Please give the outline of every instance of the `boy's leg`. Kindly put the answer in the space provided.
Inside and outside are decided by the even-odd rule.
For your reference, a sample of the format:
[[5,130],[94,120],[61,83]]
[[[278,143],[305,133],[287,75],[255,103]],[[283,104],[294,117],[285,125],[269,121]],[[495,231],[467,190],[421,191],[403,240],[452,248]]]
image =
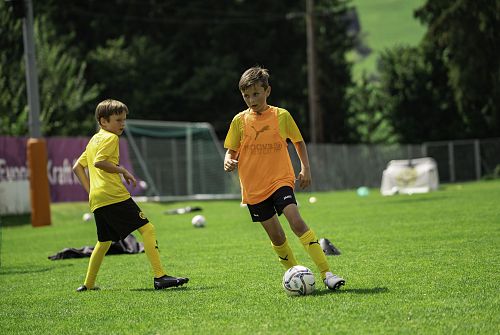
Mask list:
[[345,280],[342,278],[332,274],[329,269],[329,266],[325,255],[314,232],[310,230],[301,217],[296,206],[292,204],[284,208],[283,212],[287,218],[293,231],[299,238],[305,249],[320,271],[322,280],[327,287],[332,290],[336,290],[345,284]]
[[299,237],[299,238],[303,246],[310,256],[310,257],[316,265],[319,270],[321,274],[321,278],[324,280],[326,277],[326,273],[329,272],[329,266],[325,255],[314,232],[311,229]]
[[94,289],[96,277],[101,265],[104,258],[111,245],[111,241],[100,242],[98,241],[92,253],[90,258],[87,272],[86,277],[84,284],[85,288],[90,290]]
[[285,242],[281,245],[277,246],[272,243],[271,243],[274,250],[277,255],[278,255],[280,263],[284,266],[285,269],[288,269],[298,264],[289,245],[287,240],[285,240]]
[[292,204],[284,208],[283,212],[290,224],[291,228],[299,238],[303,246],[321,273],[321,277],[324,281],[327,272],[329,272],[329,266],[325,255],[314,232],[305,224],[299,213],[296,205]]
[[154,275],[154,288],[157,289],[165,289],[165,288],[181,286],[189,281],[189,278],[168,276],[164,270],[161,264],[157,243],[156,236],[155,228],[151,223],[147,223],[138,229],[141,234],[143,238],[144,244],[144,249],[153,269]]
[[145,252],[151,264],[155,278],[163,277],[166,273],[162,266],[159,254],[156,236],[155,228],[151,223],[147,223],[138,229],[139,233],[141,234],[143,239]]
[[268,235],[271,241],[272,246],[276,254],[278,255],[280,263],[287,269],[298,264],[290,247],[289,246],[286,236],[278,219],[276,215],[275,215],[269,219],[262,222],[261,223],[263,227]]

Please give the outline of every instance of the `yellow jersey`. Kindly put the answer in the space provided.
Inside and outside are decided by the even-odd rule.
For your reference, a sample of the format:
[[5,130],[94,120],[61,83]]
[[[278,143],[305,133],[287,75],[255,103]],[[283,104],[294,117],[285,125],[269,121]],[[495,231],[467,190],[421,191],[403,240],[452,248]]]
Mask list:
[[87,145],[85,150],[79,158],[78,163],[88,169],[90,182],[89,205],[92,212],[96,209],[104,206],[120,202],[132,197],[125,187],[119,173],[109,173],[101,169],[95,168],[94,163],[101,161],[107,161],[119,166],[119,136],[100,128],[100,131],[92,137]]

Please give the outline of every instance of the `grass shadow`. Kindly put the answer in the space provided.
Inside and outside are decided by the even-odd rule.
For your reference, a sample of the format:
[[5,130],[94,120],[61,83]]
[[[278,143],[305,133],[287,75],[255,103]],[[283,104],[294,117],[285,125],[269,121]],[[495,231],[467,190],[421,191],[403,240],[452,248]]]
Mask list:
[[401,194],[403,195],[397,195],[392,198],[386,199],[384,199],[383,203],[390,203],[394,204],[401,203],[411,203],[422,202],[439,201],[450,198],[446,195],[438,195],[430,197],[415,197],[411,195],[407,195]]
[[[0,267],[0,276],[5,275],[22,274],[26,274],[39,273],[51,271],[59,268],[62,266],[53,266],[51,267],[41,267],[35,268],[29,267]],[[74,266],[71,264],[67,264],[63,266]]]
[[369,288],[349,289],[345,289],[343,288],[339,290],[334,291],[328,290],[317,291],[313,294],[319,296],[333,294],[361,294],[365,295],[370,294],[381,294],[389,292],[389,289],[386,287],[375,287],[373,288]]
[[157,290],[153,288],[140,288],[130,289],[130,291],[141,292],[148,292],[167,291],[181,291],[190,290],[190,288],[188,287],[169,287],[171,288],[161,290]]

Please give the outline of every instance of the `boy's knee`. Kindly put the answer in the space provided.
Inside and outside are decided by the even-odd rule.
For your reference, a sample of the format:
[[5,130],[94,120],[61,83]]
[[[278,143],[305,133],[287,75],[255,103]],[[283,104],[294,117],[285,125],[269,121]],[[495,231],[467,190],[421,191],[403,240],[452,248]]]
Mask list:
[[155,228],[153,224],[149,223],[147,223],[138,229],[138,230],[141,235],[155,233]]
[[112,242],[113,241],[98,241],[97,245],[96,246],[105,248],[109,248],[111,246]]
[[293,232],[299,237],[301,236],[309,230],[309,228],[305,222],[302,218],[298,218],[296,220],[292,220],[290,223],[290,226]]

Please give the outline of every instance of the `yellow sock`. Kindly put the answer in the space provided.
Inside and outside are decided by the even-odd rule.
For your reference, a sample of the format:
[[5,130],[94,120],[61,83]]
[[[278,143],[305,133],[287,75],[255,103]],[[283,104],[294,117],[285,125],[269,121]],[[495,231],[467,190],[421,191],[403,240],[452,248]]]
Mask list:
[[308,253],[310,257],[316,265],[321,273],[322,280],[326,277],[326,272],[329,272],[329,266],[325,255],[319,243],[318,239],[313,231],[310,230],[305,233],[299,238],[305,249]]
[[104,258],[111,245],[111,241],[101,242],[98,241],[92,253],[90,258],[87,272],[86,277],[84,284],[88,289],[94,289],[96,277],[101,265]]
[[145,252],[151,264],[155,278],[163,277],[166,273],[162,266],[160,259],[156,237],[155,227],[150,223],[148,223],[138,229],[143,239]]
[[288,242],[285,238],[285,242],[281,245],[279,246],[275,246],[275,245],[271,243],[274,250],[279,257],[279,260],[282,265],[287,269],[294,266],[298,264],[295,258],[291,249],[288,244]]

